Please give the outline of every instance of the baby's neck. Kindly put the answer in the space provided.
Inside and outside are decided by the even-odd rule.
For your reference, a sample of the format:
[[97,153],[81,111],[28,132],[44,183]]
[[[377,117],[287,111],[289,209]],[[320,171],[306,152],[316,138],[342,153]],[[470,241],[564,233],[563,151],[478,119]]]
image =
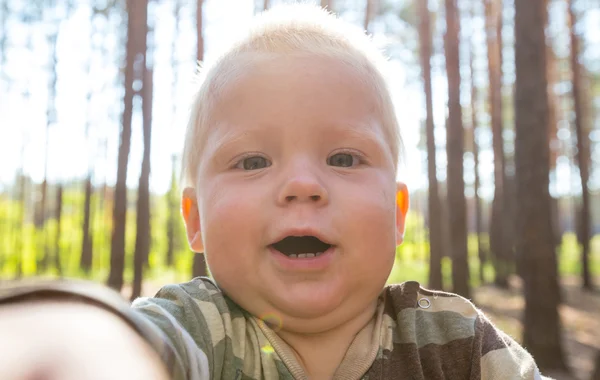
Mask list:
[[343,324],[333,329],[315,334],[309,334],[297,333],[283,330],[276,334],[287,343],[295,354],[296,358],[305,371],[307,378],[313,380],[332,379],[337,369],[341,363],[356,335],[374,318],[376,311],[377,303],[375,302],[361,313]]

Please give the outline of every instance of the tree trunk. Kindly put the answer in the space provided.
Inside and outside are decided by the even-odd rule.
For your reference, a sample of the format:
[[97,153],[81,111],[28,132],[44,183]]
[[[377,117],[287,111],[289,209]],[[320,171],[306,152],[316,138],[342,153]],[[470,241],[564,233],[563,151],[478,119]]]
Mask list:
[[333,0],[321,0],[320,5],[321,3],[321,8],[327,9],[327,10],[332,12],[333,10]]
[[148,0],[143,0],[143,9],[140,16],[143,20],[139,25],[137,32],[140,37],[138,50],[142,59],[140,65],[141,67],[139,75],[142,80],[142,88],[139,94],[142,98],[143,135],[144,145],[143,156],[138,186],[138,194],[136,216],[136,238],[134,254],[134,280],[132,290],[131,300],[137,299],[141,294],[144,267],[147,263],[149,254],[151,233],[150,216],[150,192],[149,185],[152,119],[153,79],[153,70],[148,65],[146,57],[148,53],[147,40],[149,33],[147,13]]
[[[556,57],[552,45],[552,41],[547,38],[546,45],[547,77],[548,83],[549,128],[548,141],[550,149],[550,173],[555,172],[558,155],[558,143],[557,132],[558,128],[557,121],[557,106],[559,103],[554,88],[555,84],[559,82],[556,64]],[[551,217],[553,228],[555,249],[561,244],[561,236],[558,205],[558,199],[552,199],[552,217]],[[548,28],[548,16],[546,13],[545,21],[545,27]],[[546,8],[548,5],[548,0],[546,0]]]
[[[199,62],[203,61],[204,50],[203,27],[203,17],[202,6],[203,2],[202,0],[198,0],[197,7],[196,19],[197,29],[197,59]],[[194,253],[193,259],[192,272],[192,277],[204,276],[208,275],[207,274],[206,264],[204,255],[199,253]]]
[[35,222],[36,230],[36,234],[38,238],[40,252],[43,252],[43,256],[36,271],[39,273],[47,269],[50,258],[50,249],[45,226],[47,217],[46,212],[48,205],[48,172],[49,150],[49,140],[51,127],[56,121],[56,110],[55,103],[56,95],[57,73],[56,69],[57,61],[57,51],[58,25],[53,25],[54,30],[48,38],[49,45],[51,53],[50,58],[50,79],[48,83],[48,97],[46,113],[45,145],[44,156],[44,179],[41,185],[41,201],[37,206]]
[[[176,224],[182,222],[178,219],[179,213],[178,214],[177,191],[176,155],[172,155],[172,171],[170,191],[167,194],[167,200],[168,214],[166,230],[167,245],[166,258],[166,263],[167,267],[174,267],[175,236]],[[173,68],[177,67],[177,59],[175,53],[179,38],[179,23],[181,7],[181,2],[177,0],[174,7],[173,14],[175,21],[175,29],[172,42],[171,67]],[[177,70],[174,69],[172,87],[172,96],[174,100],[177,92],[177,87],[178,81]],[[172,101],[172,114],[174,118],[177,113],[177,101]]]
[[369,33],[371,32],[370,27],[369,29],[371,21],[376,13],[377,1],[378,0],[366,0],[363,27],[366,32]]
[[[92,236],[93,245],[98,253],[92,260],[92,268],[95,268],[95,263],[99,264],[99,269],[102,270],[106,269],[104,260],[101,260],[103,253],[109,250],[107,246],[108,242],[111,241],[111,228],[107,225],[109,220],[112,216],[114,188],[110,188],[107,183],[107,173],[105,172],[102,180],[102,184],[98,186],[99,190],[98,202],[91,204],[95,209],[92,215],[98,215],[96,218],[98,225],[94,227],[100,232],[101,237],[98,242],[94,239],[95,233]],[[102,143],[103,151],[101,158],[106,160],[108,156],[107,151],[108,140],[105,136]]]
[[[546,55],[546,64],[548,87],[547,86],[548,96],[549,118],[549,126],[548,143],[550,147],[550,171],[556,169],[556,160],[558,156],[558,146],[556,146],[557,126],[557,106],[558,102],[554,87],[559,80],[557,75],[556,58],[552,45],[551,37],[546,36],[546,47],[545,51]],[[544,21],[544,27],[547,29],[549,25],[549,16],[546,11]],[[545,0],[547,8],[550,0]]]
[[81,242],[81,258],[79,261],[79,265],[85,273],[89,273],[92,268],[92,261],[93,257],[92,248],[92,236],[90,235],[92,215],[92,174],[90,170],[85,181],[85,197],[83,203],[83,221],[82,226],[83,238]]
[[482,242],[483,227],[482,223],[483,219],[482,214],[481,199],[479,195],[480,181],[478,170],[479,170],[479,150],[477,138],[477,132],[478,128],[476,123],[478,122],[475,108],[471,110],[473,111],[472,119],[473,124],[472,135],[475,179],[474,182],[474,196],[475,218],[477,241],[477,249],[479,261],[479,269],[478,274],[481,285],[486,283],[484,272],[488,259],[487,251]]
[[[36,200],[34,214],[34,225],[37,230],[42,230],[45,223],[47,203],[47,169],[45,168],[44,180],[42,182],[39,186],[39,190],[40,198]],[[45,152],[44,157],[45,166],[47,166],[46,161],[47,163],[48,152],[48,141],[45,141]],[[46,129],[46,134],[48,134],[48,126]]]
[[[92,180],[93,172],[92,160],[90,155],[88,155],[88,172],[84,186],[84,194],[82,230],[82,240],[80,258],[80,269],[88,275],[92,267],[93,258],[92,245],[93,239],[90,233],[92,217],[92,209],[91,205],[93,192]],[[91,101],[94,89],[88,88],[87,93],[88,119],[86,120],[85,135],[88,147],[92,145],[89,134],[91,121],[89,115],[90,113]],[[94,19],[98,13],[92,12],[90,16],[91,31],[90,32],[90,40],[92,40],[94,35],[98,32],[97,28],[94,23]],[[92,77],[91,66],[92,57],[90,56],[87,63],[87,75]],[[92,45],[92,49],[96,49],[96,45]]]
[[494,165],[494,198],[492,204],[492,212],[490,226],[490,247],[494,258],[495,274],[495,285],[508,288],[509,261],[510,256],[506,236],[504,219],[507,213],[507,209],[504,185],[506,181],[503,135],[502,100],[502,64],[501,55],[502,43],[501,39],[502,23],[502,0],[484,0],[485,6],[485,19],[489,83],[489,101],[493,139]]
[[56,204],[56,233],[55,237],[54,260],[54,265],[57,272],[60,277],[63,272],[61,264],[60,256],[61,248],[60,250],[61,229],[61,225],[63,202],[63,185],[59,184],[57,187]]
[[581,252],[582,270],[582,285],[585,290],[591,290],[593,287],[590,271],[590,263],[589,255],[591,234],[590,219],[590,201],[588,184],[589,176],[589,148],[587,128],[584,125],[585,119],[582,95],[583,96],[581,77],[581,66],[579,62],[579,38],[575,32],[575,27],[577,23],[577,19],[574,8],[574,0],[569,0],[569,17],[571,53],[570,57],[572,76],[572,92],[575,116],[575,129],[577,140],[577,152],[576,157],[579,168],[582,197],[581,195],[580,219],[578,224],[579,228],[578,234],[582,250]]
[[[198,62],[202,62],[204,60],[203,55],[204,57],[204,49],[203,26],[203,0],[197,0],[196,17],[196,29],[197,41],[196,58]],[[264,9],[268,9],[269,4],[268,1],[264,4]]]
[[517,189],[516,247],[518,255],[522,261],[525,301],[523,340],[525,346],[533,356],[541,369],[545,371],[553,370],[566,371],[561,338],[561,324],[558,312],[560,297],[556,254],[552,240],[553,236],[551,228],[550,215],[548,126],[548,104],[544,26],[545,0],[515,0],[515,54],[516,72],[515,95],[515,162]]
[[448,107],[449,113],[447,127],[447,159],[448,165],[447,172],[449,226],[450,230],[450,249],[452,256],[452,271],[453,291],[465,297],[470,299],[469,269],[468,265],[467,244],[466,213],[466,203],[464,191],[463,166],[464,138],[462,119],[462,112],[460,100],[460,82],[459,41],[460,21],[457,0],[445,0],[446,16],[446,34],[444,40],[448,86]]
[[594,372],[591,378],[591,380],[600,380],[600,351],[598,351],[596,355],[595,363],[595,367]]
[[441,228],[440,205],[437,176],[436,159],[436,151],[434,131],[431,68],[432,42],[430,14],[428,7],[427,1],[418,1],[418,7],[420,21],[419,25],[420,47],[420,55],[423,80],[426,104],[426,127],[427,149],[428,171],[428,217],[430,252],[430,260],[428,286],[433,289],[443,289],[442,281],[441,262],[443,245],[442,240],[443,238]]
[[127,1],[127,35],[126,52],[124,108],[118,157],[117,180],[114,192],[113,217],[111,247],[110,272],[107,285],[119,292],[123,285],[123,278],[125,254],[125,239],[127,204],[127,192],[126,179],[131,140],[131,131],[133,99],[134,95],[133,83],[134,79],[134,63],[139,52],[135,48],[139,46],[139,24],[145,22],[146,6],[145,1]]
[[[475,83],[474,60],[474,45],[471,39],[470,44],[470,57],[469,61],[470,73],[471,91],[470,95],[471,101],[471,120],[472,124],[471,135],[472,150],[474,162],[474,196],[475,218],[477,241],[478,258],[480,263],[479,268],[479,279],[481,284],[485,284],[484,272],[484,268],[487,262],[487,255],[482,243],[482,232],[483,234],[481,200],[479,194],[480,183],[479,170],[479,149],[477,137],[478,127],[479,124],[477,111],[478,107],[478,94],[477,87]],[[473,1],[471,11],[471,26],[475,18],[475,3]],[[475,33],[472,29],[472,35]]]
[[17,254],[17,261],[15,271],[15,275],[16,279],[20,279],[22,275],[23,259],[23,247],[25,239],[23,225],[24,227],[26,221],[25,212],[27,200],[26,193],[27,195],[27,186],[26,177],[24,171],[24,159],[25,143],[21,150],[21,156],[18,185],[18,217],[17,219],[20,223],[20,229],[15,232],[14,250]]
[[166,232],[167,241],[166,264],[169,267],[173,267],[174,263],[174,254],[176,243],[175,244],[176,234],[176,224],[182,222],[178,219],[177,192],[177,180],[175,155],[172,164],[172,172],[170,189],[167,195],[168,215]]
[[[47,205],[47,199],[48,187],[45,173],[43,182],[39,186],[39,190],[40,198],[34,201],[34,224],[35,228],[34,235],[36,251],[36,272],[38,275],[42,273],[47,269],[49,256],[49,249],[46,237],[45,221],[47,217],[46,213]],[[49,144],[46,141],[46,146]],[[47,157],[44,161],[47,162]],[[45,150],[47,153],[47,148]]]
[[[26,215],[25,211],[28,206],[28,199],[27,195],[31,191],[28,186],[35,187],[32,183],[28,182],[24,172],[25,156],[25,151],[29,141],[27,133],[22,132],[23,144],[21,147],[20,157],[19,180],[19,191],[18,202],[20,206],[18,210],[19,215],[17,220],[19,221],[17,232],[15,234],[14,251],[17,252],[17,260],[15,270],[15,279],[20,279],[23,274],[23,248],[25,239],[24,228],[26,220]],[[26,31],[26,46],[29,51],[33,51],[32,35],[32,31]],[[26,89],[23,94],[23,104],[30,104],[31,100],[31,95],[30,91]],[[35,200],[33,204],[28,207],[33,208],[35,219]]]
[[146,70],[143,87],[144,95],[143,103],[144,125],[144,152],[138,190],[137,217],[137,223],[136,242],[134,258],[134,283],[133,287],[132,300],[140,296],[143,276],[143,269],[148,259],[150,247],[151,228],[150,219],[150,195],[149,186],[150,164],[151,130],[151,123],[153,80],[153,73],[151,68]]

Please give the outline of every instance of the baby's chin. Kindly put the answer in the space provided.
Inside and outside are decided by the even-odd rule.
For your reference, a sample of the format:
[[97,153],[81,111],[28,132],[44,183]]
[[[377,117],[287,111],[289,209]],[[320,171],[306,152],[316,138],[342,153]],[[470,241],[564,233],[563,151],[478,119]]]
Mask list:
[[317,333],[329,330],[339,324],[341,320],[349,318],[354,313],[358,314],[363,312],[376,300],[364,294],[357,294],[349,289],[342,288],[337,284],[323,284],[306,283],[292,285],[284,289],[273,289],[265,298],[267,310],[257,310],[255,316],[262,318],[269,324],[269,318],[274,318],[274,328],[297,333]]

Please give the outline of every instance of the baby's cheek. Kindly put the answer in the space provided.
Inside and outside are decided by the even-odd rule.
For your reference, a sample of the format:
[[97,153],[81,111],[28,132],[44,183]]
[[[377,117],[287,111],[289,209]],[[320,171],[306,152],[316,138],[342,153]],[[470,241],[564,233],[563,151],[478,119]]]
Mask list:
[[231,211],[238,207],[242,207],[249,202],[247,202],[245,193],[239,190],[235,190],[230,186],[225,185],[221,186],[211,186],[210,191],[205,192],[206,196],[203,199],[203,208],[207,217],[214,218],[227,219],[223,216],[230,216]]
[[345,216],[351,218],[355,223],[363,225],[371,226],[375,229],[380,229],[393,226],[395,219],[395,203],[394,194],[384,189],[372,187],[369,189],[360,189],[354,194],[348,194],[346,205],[343,209]]
[[248,192],[232,191],[225,188],[220,191],[215,192],[214,196],[207,198],[205,204],[205,219],[207,236],[204,238],[208,241],[215,239],[221,240],[218,245],[231,245],[237,242],[248,244],[252,242],[246,241],[253,236],[259,236],[256,230],[260,224],[259,219],[264,213],[261,209],[260,202],[254,198]]
[[359,201],[350,202],[345,209],[343,220],[352,221],[344,229],[345,235],[354,241],[349,242],[352,246],[359,247],[359,251],[374,252],[387,252],[395,250],[396,235],[395,220],[395,204],[393,198],[379,190],[372,189],[371,196],[366,197],[363,195]]

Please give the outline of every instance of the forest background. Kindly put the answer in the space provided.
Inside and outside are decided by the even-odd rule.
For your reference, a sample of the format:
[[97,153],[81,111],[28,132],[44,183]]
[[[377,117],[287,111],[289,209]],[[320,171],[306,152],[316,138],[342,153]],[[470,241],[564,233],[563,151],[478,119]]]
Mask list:
[[[398,178],[408,184],[412,196],[405,243],[399,247],[389,283],[415,279],[428,287],[456,292],[471,299],[501,327],[531,351],[542,369],[561,379],[600,379],[600,204],[600,2],[593,0],[314,0],[317,4],[364,28],[391,59],[390,85],[405,145]],[[202,256],[189,251],[179,212],[179,162],[197,63],[210,59],[247,29],[254,14],[289,0],[215,0],[0,0],[0,282],[39,277],[83,278],[107,284],[129,298],[153,294],[162,284],[186,281],[207,271]]]

